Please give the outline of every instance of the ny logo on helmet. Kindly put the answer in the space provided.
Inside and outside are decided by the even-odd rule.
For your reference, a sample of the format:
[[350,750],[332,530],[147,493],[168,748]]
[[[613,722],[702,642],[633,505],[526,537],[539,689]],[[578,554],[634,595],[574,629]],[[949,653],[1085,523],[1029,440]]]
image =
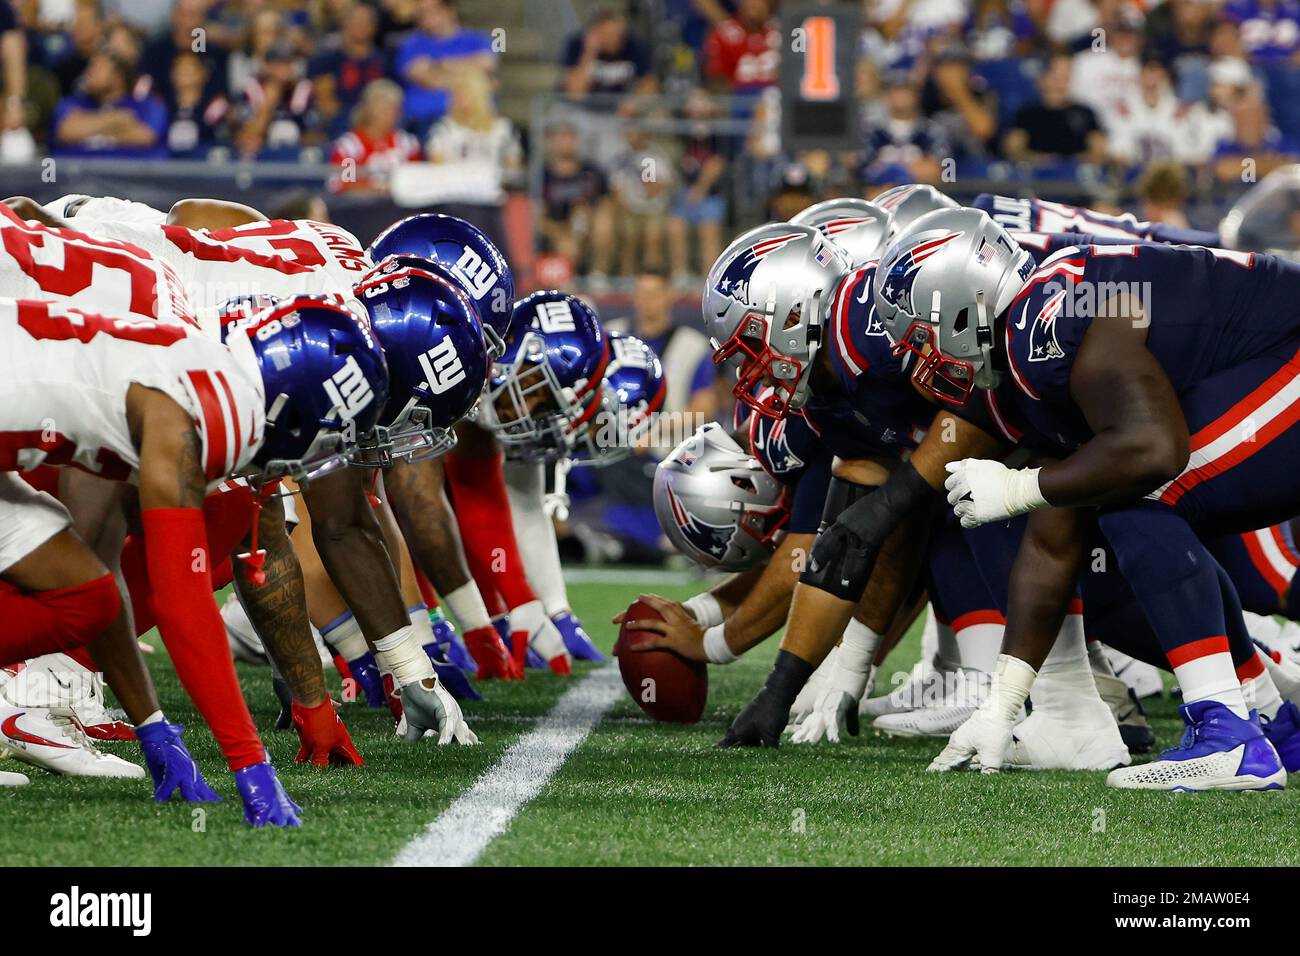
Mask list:
[[419,361],[426,378],[427,387],[434,394],[442,394],[466,378],[466,372],[452,340],[448,336],[432,348],[419,356]]
[[369,382],[354,355],[349,355],[344,365],[322,384],[333,406],[345,421],[351,421],[374,400],[374,395]]
[[480,299],[486,295],[497,282],[498,277],[489,264],[485,261],[470,247],[466,246],[462,249],[462,254],[453,267],[453,272],[464,284],[474,299]]

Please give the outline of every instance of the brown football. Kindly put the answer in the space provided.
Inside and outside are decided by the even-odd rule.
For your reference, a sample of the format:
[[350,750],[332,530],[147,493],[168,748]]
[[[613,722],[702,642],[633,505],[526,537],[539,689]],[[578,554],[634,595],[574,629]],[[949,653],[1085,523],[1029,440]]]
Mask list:
[[631,649],[653,633],[628,629],[627,621],[662,619],[662,615],[648,604],[636,600],[627,610],[614,650],[623,681],[630,695],[647,715],[660,722],[693,723],[700,719],[706,702],[708,689],[708,672],[706,663],[688,660],[672,651],[658,649],[639,652]]

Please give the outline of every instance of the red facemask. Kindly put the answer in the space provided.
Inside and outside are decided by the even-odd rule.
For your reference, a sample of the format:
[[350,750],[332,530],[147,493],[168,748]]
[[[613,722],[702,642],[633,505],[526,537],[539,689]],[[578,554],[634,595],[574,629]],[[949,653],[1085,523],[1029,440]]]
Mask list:
[[974,366],[969,362],[943,356],[939,350],[933,328],[921,323],[913,323],[908,329],[902,340],[894,344],[893,351],[896,355],[909,351],[916,359],[911,375],[914,384],[925,394],[945,404],[959,406],[966,404],[972,394],[974,386]]

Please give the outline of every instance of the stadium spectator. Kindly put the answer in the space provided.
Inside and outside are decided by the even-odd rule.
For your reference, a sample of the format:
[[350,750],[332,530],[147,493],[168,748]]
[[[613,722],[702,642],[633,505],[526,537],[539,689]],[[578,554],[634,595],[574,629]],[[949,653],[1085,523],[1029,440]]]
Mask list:
[[[705,275],[722,250],[722,221],[726,212],[724,175],[726,171],[725,146],[714,132],[711,122],[719,116],[716,106],[705,90],[695,88],[688,94],[683,110],[683,118],[692,124],[684,137],[679,162],[679,188],[668,225],[668,242],[674,290],[685,291],[691,287],[693,276]],[[692,238],[697,254],[695,270],[691,269]]]
[[813,187],[813,180],[807,168],[797,163],[792,163],[785,166],[781,173],[779,182],[768,200],[766,219],[774,221],[787,221],[799,212],[816,201],[818,197]]
[[80,82],[80,91],[60,101],[53,117],[53,136],[55,152],[63,155],[137,157],[161,157],[167,155],[163,140],[167,123],[166,106],[154,96],[138,99],[131,94],[135,79],[128,64],[117,54],[106,49],[92,57]]
[[1213,162],[1214,175],[1221,182],[1255,182],[1280,166],[1296,162],[1300,155],[1300,147],[1271,124],[1268,105],[1256,83],[1236,91],[1228,108],[1233,122],[1233,131],[1230,139],[1219,143]]
[[996,97],[989,92],[983,79],[972,72],[969,56],[960,44],[949,44],[938,53],[931,68],[927,71],[921,91],[921,111],[933,121],[941,132],[952,154],[958,158],[983,157],[993,144],[997,131]]
[[403,89],[393,81],[380,78],[367,84],[353,113],[352,128],[334,142],[329,161],[336,170],[329,183],[329,191],[387,195],[393,170],[401,164],[421,158],[420,144],[414,135],[399,126],[402,113]]
[[1186,229],[1189,225],[1184,209],[1188,196],[1188,178],[1183,167],[1175,163],[1156,163],[1149,168],[1139,182],[1137,190],[1140,206],[1137,215],[1142,220],[1157,222]]
[[97,0],[77,0],[67,27],[67,44],[53,54],[49,66],[63,96],[69,96],[76,92],[76,86],[102,42],[105,29],[105,23]]
[[633,315],[629,331],[647,343],[660,358],[664,368],[667,388],[663,411],[667,413],[687,413],[704,416],[704,420],[713,420],[718,410],[713,386],[718,374],[712,359],[712,349],[707,338],[695,323],[674,322],[672,308],[674,297],[667,281],[661,272],[646,270],[637,275],[633,291]]
[[733,16],[713,27],[705,40],[704,53],[705,60],[703,72],[707,80],[723,91],[735,94],[749,94],[777,84],[780,57],[780,32],[777,22],[773,17],[769,0],[740,0]]
[[1043,4],[1013,3],[1009,0],[975,0],[972,6],[970,17],[965,25],[965,32],[971,56],[977,60],[998,60],[1027,57],[1042,44],[1042,16],[1035,16],[1036,9],[1043,9]]
[[1210,34],[1215,12],[1214,7],[1205,0],[1168,0],[1152,9],[1146,19],[1146,48],[1172,65],[1176,69],[1181,87],[1184,70],[1195,70],[1197,61],[1208,55]]
[[611,108],[619,96],[635,93],[648,94],[658,90],[658,82],[652,71],[649,53],[641,41],[630,32],[626,16],[619,8],[606,7],[598,9],[583,30],[567,38],[561,58],[563,69],[563,90],[569,96],[579,100],[595,95],[596,101],[590,105],[597,109]]
[[186,54],[201,54],[208,84],[205,95],[212,98],[227,91],[228,53],[219,46],[210,43],[206,28],[208,5],[207,0],[177,0],[172,10],[168,29],[146,44],[140,71],[152,79],[153,90],[165,100],[172,98],[171,84],[174,60]]
[[675,186],[674,164],[670,156],[650,138],[643,126],[634,121],[627,124],[624,131],[624,148],[614,161],[610,174],[610,182],[618,207],[618,224],[620,228],[620,273],[630,276],[642,270],[662,271],[664,267],[664,243],[666,220]]
[[12,131],[24,130],[26,123],[27,71],[27,46],[26,37],[9,0],[0,0],[0,91],[3,95],[3,109],[0,113],[0,135],[8,134]]
[[1003,140],[1003,149],[1006,156],[1014,161],[1040,166],[1067,160],[1102,162],[1106,156],[1106,141],[1093,109],[1073,100],[1070,95],[1071,58],[1064,54],[1054,54],[1047,61],[1038,82],[1039,100],[1022,106],[1016,113],[1013,121]]
[[284,37],[286,23],[280,11],[272,7],[266,7],[257,11],[250,19],[245,41],[241,48],[230,56],[227,67],[227,88],[232,91],[242,91],[264,73],[269,52],[275,46],[281,51],[288,50],[295,59],[297,53]]
[[169,155],[179,158],[203,158],[214,146],[227,144],[229,137],[230,102],[224,93],[210,94],[209,68],[202,56],[192,52],[181,52],[172,59],[168,84],[169,94],[168,107],[169,121],[165,139]]
[[871,171],[896,165],[905,171],[908,181],[936,183],[940,181],[941,162],[950,152],[943,129],[920,113],[919,89],[908,73],[897,69],[884,76],[884,94],[881,102],[872,105],[866,125],[863,178],[869,178]]
[[1242,44],[1248,57],[1256,63],[1273,63],[1292,60],[1300,53],[1300,0],[1231,0],[1223,6],[1222,16],[1239,27]]
[[419,0],[417,26],[401,45],[396,58],[395,69],[406,89],[405,111],[407,119],[422,131],[447,113],[451,83],[460,75],[475,71],[489,77],[495,67],[495,54],[490,36],[460,26],[456,0]]
[[1103,23],[1102,44],[1092,44],[1074,55],[1072,63],[1070,93],[1075,100],[1092,108],[1103,128],[1110,132],[1118,102],[1129,94],[1138,82],[1145,38],[1142,31],[1143,21],[1140,13],[1125,7]]
[[280,41],[267,49],[261,57],[261,68],[257,76],[249,80],[243,87],[235,118],[237,126],[234,143],[240,155],[251,158],[265,153],[292,156],[303,146],[318,142],[321,138],[318,119],[314,113],[310,80],[301,75],[301,63],[291,45]]
[[544,250],[566,257],[576,271],[585,264],[589,267],[588,286],[595,294],[608,290],[608,274],[615,246],[614,210],[606,178],[600,170],[582,158],[578,131],[572,124],[562,123],[549,129],[546,137],[540,201],[538,205],[537,216]]
[[455,208],[449,206],[443,211],[469,219],[496,241],[505,234],[502,211],[507,188],[522,170],[522,148],[512,123],[496,112],[487,75],[471,70],[453,81],[450,111],[431,130],[425,150],[430,162],[441,164],[459,164],[462,168],[475,170],[478,175],[464,179]]
[[1202,164],[1209,158],[1216,144],[1208,113],[1202,105],[1181,102],[1174,91],[1168,67],[1158,58],[1150,57],[1143,63],[1136,85],[1118,100],[1110,113],[1108,130],[1111,155],[1122,164],[1145,166],[1166,161],[1187,164]]
[[340,31],[327,47],[310,62],[308,74],[313,84],[313,92],[320,115],[335,135],[348,128],[352,113],[368,84],[387,75],[388,65],[387,56],[376,44],[379,24],[378,15],[373,7],[364,2],[352,2],[342,14]]

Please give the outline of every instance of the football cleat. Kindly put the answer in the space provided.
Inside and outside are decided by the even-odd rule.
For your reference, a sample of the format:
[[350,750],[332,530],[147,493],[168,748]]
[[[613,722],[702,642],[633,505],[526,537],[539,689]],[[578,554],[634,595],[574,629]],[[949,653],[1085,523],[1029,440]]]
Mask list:
[[1109,706],[1101,700],[1081,701],[1064,714],[1048,713],[1042,708],[1036,709],[1014,728],[1011,744],[1004,758],[1004,767],[1041,770],[1109,770],[1130,764],[1131,757]]
[[1286,701],[1272,720],[1260,716],[1260,724],[1265,736],[1273,746],[1288,773],[1300,771],[1300,709],[1292,701]]
[[1163,695],[1164,683],[1160,669],[1146,662],[1139,661],[1107,646],[1106,653],[1115,676],[1121,679],[1132,688],[1139,699]]
[[1155,736],[1142,706],[1134,690],[1119,678],[1094,672],[1093,676],[1099,693],[1110,709],[1121,736],[1130,754],[1148,754],[1155,746]]
[[[914,709],[886,714],[877,718],[872,726],[876,731],[891,736],[918,737],[948,737],[970,717],[986,697],[991,683],[991,674],[966,668],[959,668],[950,672],[935,672],[942,675],[942,689],[940,699],[932,703],[925,703],[922,696],[922,705]],[[933,687],[924,694],[933,694]]]
[[234,771],[235,780],[243,802],[245,822],[255,827],[271,826],[296,828],[302,826],[300,817],[301,809],[287,794],[269,762],[262,762]]
[[1116,788],[1173,791],[1244,790],[1261,791],[1285,789],[1287,773],[1273,745],[1265,735],[1254,711],[1248,720],[1240,718],[1224,705],[1213,699],[1180,706],[1187,729],[1178,747],[1165,750],[1155,761],[1112,771],[1107,778],[1107,785]]
[[277,731],[289,730],[293,725],[292,713],[293,701],[287,683],[283,678],[272,675],[272,689],[280,707],[274,726]]
[[386,707],[386,699],[383,680],[373,654],[369,651],[359,657],[346,662],[354,686],[350,688],[351,694],[345,694],[345,698],[357,699],[358,694],[363,697],[367,706],[373,708]]
[[519,679],[522,675],[516,670],[513,658],[497,630],[492,627],[483,627],[465,632],[465,642],[478,666],[475,679],[482,680],[492,678],[507,680]]
[[220,613],[225,626],[232,655],[236,661],[259,665],[267,665],[269,661],[263,644],[246,612],[233,589],[223,602]]
[[429,658],[440,681],[454,697],[460,700],[481,700],[482,696],[474,689],[464,671],[452,663],[438,642],[434,641],[422,647]]
[[105,689],[102,675],[86,668],[74,659],[62,654],[55,653],[34,658],[9,670],[10,677],[0,690],[0,700],[19,707],[48,708],[64,708],[71,710],[88,737],[95,740],[115,742],[135,740],[134,730],[122,713],[109,710],[105,703]]
[[907,680],[885,695],[874,697],[864,697],[860,704],[859,715],[864,722],[870,722],[886,715],[903,713],[922,707],[927,700],[936,703],[936,688],[946,672],[936,668],[928,658],[923,658],[913,668]]
[[73,776],[123,778],[141,778],[145,776],[144,768],[112,755],[100,752],[91,744],[70,708],[23,708],[0,706],[0,756],[11,756],[18,760],[58,774]]
[[14,772],[0,771],[0,787],[16,787],[26,785],[30,783],[29,778],[22,774]]
[[586,631],[580,619],[567,610],[551,616],[552,622],[561,635],[565,648],[574,659],[600,662],[606,659],[596,646]]
[[571,659],[560,631],[549,617],[542,616],[540,621],[529,637],[529,655],[536,654],[552,672],[561,675],[569,675],[572,671]]
[[434,608],[429,611],[433,632],[437,642],[450,662],[467,673],[472,674],[477,670],[477,665],[454,624],[446,618],[440,608]]

